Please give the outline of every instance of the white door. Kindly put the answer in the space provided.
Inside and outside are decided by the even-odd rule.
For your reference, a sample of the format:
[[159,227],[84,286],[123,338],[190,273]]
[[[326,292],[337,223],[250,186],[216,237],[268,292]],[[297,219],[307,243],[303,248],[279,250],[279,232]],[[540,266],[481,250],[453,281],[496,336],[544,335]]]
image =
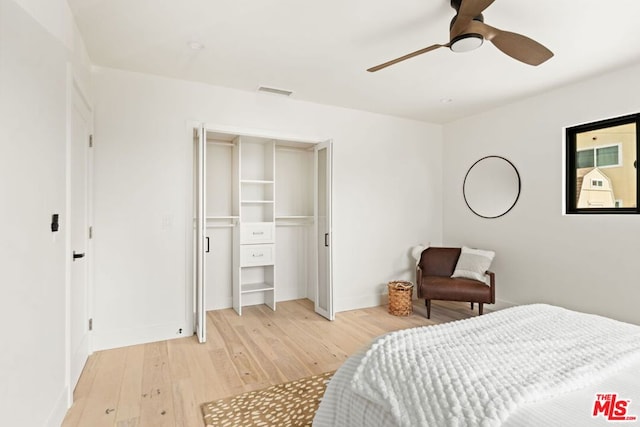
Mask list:
[[75,387],[89,354],[89,325],[88,302],[88,264],[86,256],[88,247],[88,199],[89,195],[88,176],[89,146],[91,115],[90,108],[74,86],[72,94],[70,156],[70,208],[69,217],[71,258],[70,277],[69,337],[70,359],[70,385],[71,391]]
[[196,185],[195,222],[195,254],[194,258],[195,266],[195,332],[200,343],[206,342],[206,320],[205,297],[205,284],[206,266],[205,262],[206,218],[205,208],[206,204],[206,131],[203,127],[197,130],[194,143],[195,161],[195,181]]
[[314,168],[315,191],[314,216],[317,259],[317,268],[315,304],[315,311],[330,320],[334,320],[332,273],[332,253],[331,242],[332,238],[331,219],[331,187],[332,163],[331,140],[315,145]]

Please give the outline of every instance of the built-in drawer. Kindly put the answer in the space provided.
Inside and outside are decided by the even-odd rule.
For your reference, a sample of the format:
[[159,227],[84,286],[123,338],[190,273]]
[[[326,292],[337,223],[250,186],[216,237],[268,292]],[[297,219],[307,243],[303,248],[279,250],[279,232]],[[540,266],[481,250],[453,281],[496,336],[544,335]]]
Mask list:
[[240,245],[240,261],[242,267],[256,266],[273,265],[275,256],[274,251],[275,245],[271,244],[262,244],[258,245]]
[[254,223],[242,223],[240,226],[240,244],[249,244],[272,243],[274,242],[275,226],[273,222],[258,222]]

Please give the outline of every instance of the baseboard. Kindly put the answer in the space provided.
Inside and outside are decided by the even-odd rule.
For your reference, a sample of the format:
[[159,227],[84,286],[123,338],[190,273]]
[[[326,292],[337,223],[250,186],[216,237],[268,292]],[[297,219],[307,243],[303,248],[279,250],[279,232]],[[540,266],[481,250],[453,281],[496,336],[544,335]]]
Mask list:
[[92,351],[97,351],[122,347],[166,340],[170,339],[187,337],[192,335],[193,331],[187,329],[186,324],[165,324],[157,326],[126,329],[120,329],[109,331],[94,331],[92,339],[93,347]]
[[334,298],[334,310],[336,313],[344,311],[374,307],[387,304],[388,302],[388,296],[386,292],[384,293],[380,293],[366,294],[357,296]]
[[[339,312],[372,307],[388,304],[388,293],[384,292],[385,293],[364,295],[356,297],[346,298],[341,298],[340,304],[336,303],[335,312]],[[484,306],[494,311],[500,310],[520,305],[510,301],[502,300],[496,300],[495,304],[488,304]],[[414,292],[413,297],[414,301],[418,298]]]
[[[228,298],[220,299],[212,304],[207,306],[205,310],[209,311],[233,308],[233,302],[231,297]],[[277,303],[293,300],[296,300],[308,298],[306,295],[302,295],[297,292],[277,292]],[[250,306],[264,303],[264,295],[257,293],[256,294],[243,297],[243,306]]]
[[233,301],[232,297],[227,298],[216,299],[212,304],[206,306],[206,311],[220,310],[223,309],[232,308],[233,306]]
[[45,424],[48,427],[57,427],[61,426],[63,421],[65,417],[70,404],[68,400],[69,390],[67,386],[65,386],[59,396],[54,407]]

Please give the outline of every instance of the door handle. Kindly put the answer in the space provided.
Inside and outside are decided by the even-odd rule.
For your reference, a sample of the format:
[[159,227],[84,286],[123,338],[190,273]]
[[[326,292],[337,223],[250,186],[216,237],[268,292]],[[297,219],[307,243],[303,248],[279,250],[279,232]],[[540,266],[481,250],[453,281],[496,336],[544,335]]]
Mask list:
[[210,251],[210,239],[209,237],[205,237],[206,241],[206,249],[205,253],[209,253]]
[[327,233],[325,233],[324,238],[324,246],[327,247],[329,246],[328,240],[329,234]]
[[85,255],[85,253],[76,253],[74,250],[72,256],[74,262],[76,259],[83,258]]

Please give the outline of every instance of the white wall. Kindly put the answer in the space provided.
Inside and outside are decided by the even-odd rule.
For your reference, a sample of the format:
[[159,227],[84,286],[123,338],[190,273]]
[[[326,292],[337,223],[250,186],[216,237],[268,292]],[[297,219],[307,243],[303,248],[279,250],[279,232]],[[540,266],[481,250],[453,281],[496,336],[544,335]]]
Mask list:
[[[640,65],[624,69],[472,117],[445,125],[444,177],[444,241],[452,246],[461,244],[497,250],[495,262],[497,298],[516,303],[547,302],[640,324],[640,311],[636,305],[640,295],[637,267],[640,250],[640,217],[607,215],[563,216],[563,171],[564,127],[640,111]],[[522,177],[522,192],[517,205],[504,217],[490,220],[477,217],[468,210],[462,197],[462,185],[466,171],[476,159],[492,154],[504,156],[514,163]]]
[[[86,57],[70,16],[65,0],[20,1],[0,0],[0,218],[3,224],[2,243],[0,247],[0,284],[2,291],[3,346],[0,352],[0,411],[3,425],[60,425],[67,408],[69,392],[66,369],[66,267],[68,260],[66,249],[66,151],[67,65],[73,63],[80,80],[87,84],[88,71],[81,69]],[[60,231],[54,234],[49,231],[52,213],[60,214]],[[27,13],[20,5],[28,7]]]
[[440,242],[442,227],[442,130],[440,126],[266,95],[127,72],[97,68],[94,74],[96,147],[95,152],[95,342],[98,349],[177,336],[178,329],[187,327],[191,322],[190,304],[185,299],[191,267],[187,251],[191,194],[191,141],[187,123],[194,121],[278,132],[310,138],[332,138],[334,142],[334,270],[335,306],[337,311],[378,304],[387,280],[412,277],[409,247],[424,241]]

